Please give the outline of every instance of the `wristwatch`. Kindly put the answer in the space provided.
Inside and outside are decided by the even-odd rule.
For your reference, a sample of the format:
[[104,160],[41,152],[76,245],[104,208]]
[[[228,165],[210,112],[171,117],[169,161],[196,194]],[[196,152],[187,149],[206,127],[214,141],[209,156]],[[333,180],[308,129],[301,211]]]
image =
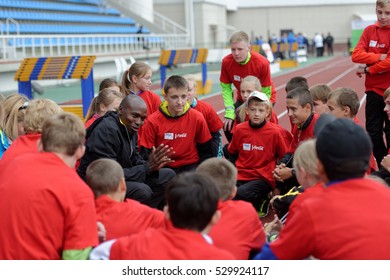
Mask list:
[[296,177],[296,172],[294,168],[293,167],[291,173],[293,177]]

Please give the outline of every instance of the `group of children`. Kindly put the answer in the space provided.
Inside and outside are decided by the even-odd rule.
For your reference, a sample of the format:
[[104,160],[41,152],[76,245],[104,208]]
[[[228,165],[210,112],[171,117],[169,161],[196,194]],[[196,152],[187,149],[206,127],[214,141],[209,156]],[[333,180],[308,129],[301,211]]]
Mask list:
[[[246,120],[236,124],[231,141],[226,148],[230,161],[212,154],[211,135],[205,120],[199,112],[190,108],[187,99],[188,82],[181,76],[172,76],[166,82],[164,88],[165,99],[154,113],[148,114],[146,102],[138,95],[129,95],[118,102],[119,90],[103,88],[90,107],[104,114],[92,113],[95,119],[85,132],[85,125],[74,115],[62,112],[61,108],[51,100],[43,99],[32,100],[24,110],[24,135],[20,135],[5,152],[1,162],[2,197],[0,205],[4,216],[2,227],[11,229],[1,233],[0,237],[8,246],[3,246],[0,252],[1,259],[235,259],[266,258],[303,258],[309,256],[332,258],[332,255],[319,255],[312,251],[299,251],[299,256],[285,250],[284,240],[291,237],[281,234],[274,243],[266,243],[275,232],[276,224],[284,233],[292,230],[277,220],[264,228],[259,217],[262,204],[270,199],[275,190],[283,195],[283,187],[277,189],[277,181],[289,191],[288,179],[295,179],[305,192],[298,196],[300,201],[324,190],[324,181],[319,170],[315,140],[305,140],[319,135],[316,128],[318,117],[314,103],[326,100],[328,110],[337,118],[354,119],[360,104],[356,92],[348,88],[340,88],[321,95],[321,99],[313,100],[316,96],[303,77],[295,77],[289,81],[286,103],[292,127],[290,132],[270,120],[272,105],[265,93],[254,90],[249,95],[242,89]],[[129,180],[130,168],[137,168],[133,176],[144,177],[144,185],[149,185],[154,172],[164,169],[171,170],[163,176],[165,180],[158,191],[152,187],[150,200],[157,199],[156,203],[130,199],[129,191],[139,179]],[[188,164],[181,161],[190,151],[189,144],[175,144],[174,140],[181,134],[189,123],[202,129],[192,129],[187,141],[191,140],[196,150],[198,143],[210,143],[204,159],[197,149],[197,160]],[[272,201],[274,212],[283,211],[292,221],[294,208],[289,209],[290,201],[282,210],[283,196],[275,196]],[[126,166],[126,156],[135,154],[137,158],[132,167]],[[113,97],[111,103],[98,102],[101,93]],[[108,156],[98,149],[106,149],[112,143],[108,150],[121,149]],[[347,123],[341,123],[354,131],[353,135],[364,133]],[[138,144],[146,150],[145,155],[136,150]],[[386,102],[390,103],[390,88],[385,96]],[[119,142],[113,142],[119,135],[123,136]],[[287,176],[282,168],[292,170]],[[77,170],[84,181],[74,172],[78,162]],[[146,120],[144,130],[138,132]],[[165,127],[166,131],[154,132]],[[96,146],[95,141],[105,142]],[[153,164],[148,158],[155,158]],[[94,159],[85,161],[89,156]],[[312,88],[324,88],[318,85]]]

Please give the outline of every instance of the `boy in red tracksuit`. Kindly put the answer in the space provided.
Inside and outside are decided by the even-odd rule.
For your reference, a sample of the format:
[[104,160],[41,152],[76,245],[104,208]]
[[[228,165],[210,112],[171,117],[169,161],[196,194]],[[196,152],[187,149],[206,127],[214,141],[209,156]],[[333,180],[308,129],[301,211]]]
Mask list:
[[74,169],[74,165],[84,152],[85,130],[82,121],[72,113],[60,113],[49,118],[44,122],[40,142],[40,152],[28,153],[17,157],[0,168],[0,211],[1,215],[0,224],[0,238],[1,242],[0,251],[0,259],[16,259],[20,260],[43,259],[57,260],[62,259],[87,259],[93,247],[98,244],[98,232],[93,193],[77,174]]
[[148,228],[160,228],[165,227],[165,219],[163,212],[149,207],[131,199],[125,199],[126,191],[126,186],[123,169],[118,162],[111,159],[106,158],[93,161],[88,167],[86,173],[86,181],[94,193],[95,197],[95,203],[97,218],[104,226],[106,230],[106,240],[109,240],[137,233]]
[[212,179],[207,176],[198,174],[192,172],[180,174],[171,181],[166,191],[167,204],[164,208],[165,215],[170,221],[166,229],[149,229],[143,232],[129,236],[106,242],[95,248],[90,257],[92,259],[140,260],[204,260],[211,259],[215,260],[234,259],[232,254],[213,245],[212,240],[208,234],[211,227],[217,223],[221,215],[219,210],[217,209],[219,194],[216,186]]
[[[327,103],[330,113],[337,118],[347,118],[352,120],[359,125],[362,126],[360,122],[356,116],[358,112],[360,105],[359,98],[357,94],[353,89],[349,88],[339,88],[330,92]],[[372,155],[370,159],[370,167],[367,172],[369,174],[372,172],[379,170],[374,156]]]
[[264,216],[268,214],[269,193],[275,188],[275,182],[272,173],[276,165],[277,160],[287,153],[287,147],[279,128],[267,121],[266,117],[269,113],[270,107],[270,103],[266,95],[261,92],[253,91],[249,97],[246,104],[249,121],[239,124],[228,147],[230,158],[238,157],[235,162],[238,172],[237,180],[238,188],[236,199],[239,199],[250,202],[257,211],[261,211],[260,215]]
[[236,94],[237,102],[234,101],[234,93],[232,88],[232,84],[238,91],[240,88],[240,84],[243,78],[249,75],[257,77],[260,82],[262,87],[261,91],[264,92],[273,104],[276,102],[276,90],[273,84],[271,77],[270,63],[265,57],[258,53],[251,51],[248,34],[243,31],[237,31],[232,34],[229,41],[230,43],[231,53],[223,58],[221,67],[220,82],[225,109],[224,126],[225,135],[228,140],[231,138],[230,133],[235,117],[235,109],[239,107],[243,102],[240,94]]
[[314,126],[319,116],[313,113],[313,100],[309,90],[304,87],[298,87],[288,92],[286,99],[286,103],[289,117],[292,125],[291,132],[293,136],[293,141],[291,144],[289,152],[285,154],[273,172],[273,174],[277,182],[277,187],[282,194],[286,193],[293,187],[299,185],[295,177],[295,172],[292,167],[293,153],[300,142],[309,139],[314,138]]
[[[352,54],[352,62],[362,64],[357,69],[357,75],[360,77],[365,74],[365,80],[366,106],[365,110],[366,114],[366,122],[365,127],[373,142],[373,152],[377,162],[380,163],[383,157],[387,155],[387,152],[390,147],[390,122],[383,110],[385,106],[383,98],[384,91],[390,86],[390,58],[389,54],[390,50],[390,3],[386,0],[376,0],[376,7],[377,23],[367,26],[364,30]],[[386,144],[384,140],[383,132],[385,132]]]
[[148,117],[148,121],[144,125],[140,141],[141,151],[148,153],[152,148],[163,144],[173,148],[174,153],[170,158],[174,161],[167,164],[167,166],[178,172],[193,170],[202,161],[212,156],[212,139],[207,124],[203,115],[199,111],[192,109],[187,101],[188,84],[184,77],[173,75],[167,79],[164,85],[164,96],[165,100],[160,106],[159,110]]
[[256,212],[250,203],[240,200],[232,200],[235,196],[237,191],[236,182],[237,174],[237,170],[233,164],[226,159],[216,158],[212,158],[205,161],[199,165],[196,171],[199,174],[206,175],[213,179],[219,189],[220,199],[218,204],[218,208],[221,212],[221,218],[217,224],[210,230],[210,235],[215,245],[232,253],[238,259],[248,259],[262,247],[267,239],[261,222]]
[[213,156],[218,157],[222,157],[222,138],[221,131],[223,127],[223,122],[215,111],[213,107],[208,103],[198,99],[196,96],[196,82],[194,77],[190,75],[183,76],[187,81],[189,85],[188,92],[188,102],[192,108],[202,113],[207,123],[212,139]]

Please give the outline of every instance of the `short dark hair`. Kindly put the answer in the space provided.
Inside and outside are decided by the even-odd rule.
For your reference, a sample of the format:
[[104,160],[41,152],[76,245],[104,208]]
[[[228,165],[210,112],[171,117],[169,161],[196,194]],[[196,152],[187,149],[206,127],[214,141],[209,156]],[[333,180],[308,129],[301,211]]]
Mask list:
[[184,88],[187,89],[188,89],[189,86],[187,81],[184,77],[177,75],[172,75],[165,81],[164,86],[164,93],[167,94],[171,88],[180,89]]
[[88,165],[86,172],[86,181],[92,190],[96,198],[104,194],[114,193],[118,188],[120,182],[124,177],[124,173],[123,169],[119,163],[114,160],[106,158],[102,158],[94,161]]
[[140,105],[140,104],[146,107],[146,103],[145,102],[140,96],[132,94],[125,96],[121,102],[119,108],[125,109],[126,108],[130,107],[134,108],[131,106],[138,104],[136,105]]
[[194,172],[190,172],[188,173],[181,173],[171,180],[166,189],[166,199],[171,222],[175,227],[180,228],[194,230],[199,232],[205,229],[210,222],[213,216],[216,211],[219,197],[219,193],[215,184],[212,179],[205,175],[198,174]]
[[298,87],[288,92],[286,99],[298,99],[298,103],[300,104],[302,108],[306,106],[306,104],[310,104],[312,110],[314,106],[313,103],[313,99],[308,89],[303,87]]
[[299,76],[298,76],[291,78],[287,83],[285,89],[287,93],[296,88],[301,87],[308,89],[309,89],[307,80],[305,77]]

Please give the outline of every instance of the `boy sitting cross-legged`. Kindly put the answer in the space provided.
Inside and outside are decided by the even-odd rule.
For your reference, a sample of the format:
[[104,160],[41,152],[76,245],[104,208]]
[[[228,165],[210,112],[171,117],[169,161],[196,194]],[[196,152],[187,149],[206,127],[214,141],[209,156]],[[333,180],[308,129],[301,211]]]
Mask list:
[[287,153],[287,147],[279,128],[274,124],[266,121],[266,117],[269,113],[270,107],[270,103],[266,95],[263,92],[253,91],[249,97],[246,103],[249,121],[242,123],[237,126],[231,142],[228,147],[228,151],[232,158],[238,157],[235,163],[238,171],[237,181],[238,189],[236,199],[240,199],[251,203],[257,211],[261,211],[260,216],[265,216],[268,211],[269,194],[275,187],[275,182],[272,173],[276,165],[277,160]]
[[150,152],[153,146],[166,145],[172,148],[174,152],[171,156],[172,161],[165,165],[177,172],[176,173],[195,170],[199,163],[213,155],[212,144],[212,138],[208,127],[204,117],[199,111],[192,109],[189,103],[187,102],[189,85],[185,78],[177,75],[173,75],[167,79],[164,85],[164,100],[160,105],[159,110],[150,115],[145,123],[141,137],[140,144],[142,151],[146,154]]

